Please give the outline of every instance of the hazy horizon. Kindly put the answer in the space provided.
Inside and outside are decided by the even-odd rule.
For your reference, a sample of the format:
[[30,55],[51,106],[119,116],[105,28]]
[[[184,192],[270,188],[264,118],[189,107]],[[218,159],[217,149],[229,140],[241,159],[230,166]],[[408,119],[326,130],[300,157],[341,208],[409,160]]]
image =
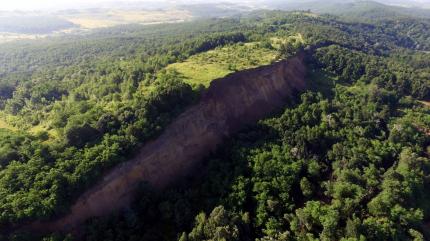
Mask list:
[[[185,4],[204,3],[227,2],[238,2],[243,3],[252,1],[242,0],[176,0],[36,0],[38,1],[30,0],[16,0],[10,2],[2,3],[0,6],[0,10],[5,11],[12,11],[19,10],[23,11],[42,10],[58,10],[72,8],[82,8],[112,6],[118,5],[137,4],[146,4],[150,7],[166,4]],[[266,0],[254,0],[251,2],[253,2],[262,2]]]
[[[29,11],[52,10],[58,10],[74,8],[106,7],[111,7],[117,5],[123,6],[129,4],[147,4],[150,8],[158,5],[173,4],[171,5],[180,4],[211,3],[219,2],[238,3],[263,3],[271,0],[157,0],[159,1],[153,0],[36,0],[38,1],[30,0],[16,0],[14,1],[10,1],[0,4],[0,11]],[[420,6],[424,7],[430,5],[430,0],[375,0],[378,2],[397,5]],[[289,0],[285,3],[292,2],[290,3],[299,2],[305,2],[307,1]]]

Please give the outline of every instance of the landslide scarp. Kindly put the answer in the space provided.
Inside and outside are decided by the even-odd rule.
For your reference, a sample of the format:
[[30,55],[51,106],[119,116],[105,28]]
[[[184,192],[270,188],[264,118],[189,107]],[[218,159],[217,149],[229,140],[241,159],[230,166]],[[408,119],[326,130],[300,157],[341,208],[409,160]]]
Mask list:
[[49,222],[35,222],[26,228],[34,231],[50,232],[57,231],[71,231],[90,218],[105,215],[128,206],[133,199],[136,189],[140,183],[145,182],[157,189],[161,189],[189,174],[202,159],[217,148],[224,140],[244,127],[270,115],[284,106],[292,96],[306,88],[305,75],[304,52],[296,56],[270,65],[235,73],[223,78],[213,81],[202,97],[199,103],[191,107],[179,116],[167,127],[162,135],[142,147],[134,158],[118,166],[112,170],[97,184],[80,196],[70,209],[68,214],[56,220]]

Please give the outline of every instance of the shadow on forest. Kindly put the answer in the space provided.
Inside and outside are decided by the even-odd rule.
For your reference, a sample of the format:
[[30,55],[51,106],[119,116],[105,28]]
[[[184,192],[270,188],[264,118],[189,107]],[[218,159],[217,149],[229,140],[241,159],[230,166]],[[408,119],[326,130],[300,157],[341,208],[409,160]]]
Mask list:
[[[161,192],[142,182],[135,200],[130,208],[103,218],[95,218],[88,220],[85,226],[87,231],[93,235],[86,240],[96,240],[115,237],[115,241],[123,237],[138,236],[143,240],[176,240],[181,231],[190,230],[194,224],[194,218],[201,212],[209,213],[217,206],[226,204],[226,197],[239,176],[249,176],[251,172],[248,161],[244,157],[249,150],[256,147],[260,147],[276,138],[276,133],[273,128],[261,123],[247,127],[247,128],[225,141],[223,145],[214,153],[213,153],[189,175],[181,181]],[[248,201],[246,205],[252,205],[252,200]]]

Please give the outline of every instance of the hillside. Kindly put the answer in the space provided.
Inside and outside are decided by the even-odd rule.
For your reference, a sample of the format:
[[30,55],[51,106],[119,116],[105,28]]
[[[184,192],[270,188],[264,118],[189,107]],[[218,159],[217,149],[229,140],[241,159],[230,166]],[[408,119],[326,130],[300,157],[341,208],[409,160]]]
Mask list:
[[[56,231],[72,231],[80,226],[91,217],[105,216],[111,212],[128,206],[133,199],[140,182],[144,181],[153,187],[159,189],[170,185],[180,178],[194,172],[200,161],[222,143],[224,139],[262,118],[274,113],[287,103],[288,98],[292,98],[297,92],[301,92],[306,88],[304,59],[303,52],[299,56],[271,65],[235,73],[221,79],[214,80],[202,97],[198,104],[188,109],[167,126],[163,134],[140,150],[133,159],[114,169],[104,177],[102,181],[79,197],[68,215],[52,223],[34,223],[28,228],[38,233],[43,230]],[[258,112],[253,108],[259,107]]]
[[176,71],[184,77],[184,81],[194,86],[204,85],[204,86],[208,87],[212,80],[224,77],[228,74],[238,71],[264,65],[267,65],[276,60],[277,52],[275,49],[262,48],[260,43],[250,43],[244,44],[242,43],[228,46],[205,52],[191,57],[183,62],[171,64],[166,68]]
[[227,3],[210,3],[204,4],[181,2],[152,2],[126,1],[121,4],[107,2],[99,5],[89,2],[87,7],[79,7],[74,9],[27,11],[0,11],[0,43],[7,42],[12,42],[16,40],[29,39],[48,38],[54,36],[73,36],[91,33],[95,30],[129,24],[144,25],[185,22],[197,19],[213,17],[228,17],[251,11],[253,8],[243,4]]
[[393,4],[394,5],[389,5],[376,1],[347,0],[349,1],[330,0],[322,2],[320,1],[314,1],[310,0],[299,3],[286,1],[278,1],[269,1],[269,5],[275,8],[281,8],[287,10],[302,10],[306,11],[309,10],[313,12],[337,15],[344,17],[352,18],[356,21],[361,20],[375,20],[388,19],[402,17],[409,17],[430,18],[430,10],[416,7],[413,5],[400,6],[387,1],[387,4]]
[[129,24],[150,25],[164,23],[172,23],[185,22],[197,19],[234,17],[249,13],[255,10],[268,9],[281,9],[291,11],[310,11],[321,14],[331,14],[339,16],[355,21],[370,21],[412,17],[430,19],[430,9],[417,7],[416,3],[403,1],[404,5],[389,1],[370,1],[354,0],[342,1],[338,0],[318,1],[313,0],[299,1],[280,1],[276,0],[254,1],[228,1],[201,3],[193,1],[172,1],[166,0],[158,2],[141,2],[105,3],[99,6],[89,3],[90,6],[73,9],[68,9],[53,11],[0,11],[0,43],[24,39],[48,38],[54,36],[71,36],[91,33],[95,30]]
[[430,238],[427,226],[430,221],[430,117],[430,22],[420,17],[391,15],[379,19],[394,8],[383,7],[370,16],[355,9],[346,17],[299,11],[261,10],[233,17],[212,18],[180,23],[117,26],[93,31],[83,35],[70,35],[0,44],[0,240],[270,240],[425,240]]

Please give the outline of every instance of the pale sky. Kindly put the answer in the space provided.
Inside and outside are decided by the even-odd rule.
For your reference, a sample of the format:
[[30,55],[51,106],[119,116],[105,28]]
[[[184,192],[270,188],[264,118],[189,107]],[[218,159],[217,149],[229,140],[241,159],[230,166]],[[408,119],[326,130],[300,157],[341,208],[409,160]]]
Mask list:
[[[8,11],[13,10],[38,10],[61,9],[69,8],[86,7],[94,7],[101,3],[106,2],[151,2],[155,3],[160,2],[179,2],[183,3],[194,2],[213,2],[217,1],[240,2],[252,2],[263,1],[261,0],[0,0],[0,10],[4,10]],[[404,1],[410,1],[423,4],[429,4],[430,0],[378,0],[384,2],[391,2],[401,3]],[[293,0],[284,0],[287,1],[295,1]]]
[[[219,0],[0,0],[0,10],[8,10],[6,11],[15,10],[52,10],[72,8],[87,7],[97,7],[103,3],[107,3],[112,5],[117,2],[121,3],[126,2],[141,2],[150,4],[154,4],[164,2],[179,2],[183,3],[192,2],[200,2],[221,1]],[[241,0],[225,0],[228,1],[243,1]]]
[[[147,2],[150,4],[165,2],[173,2],[171,3],[179,2],[183,3],[208,2],[223,1],[238,2],[245,1],[243,0],[0,0],[0,10],[8,10],[6,11],[15,10],[38,10],[61,9],[71,8],[88,7],[95,7],[102,3],[128,2]],[[253,0],[256,1],[262,1],[260,0]]]
[[86,4],[90,2],[95,4],[106,0],[0,0],[0,9],[3,10],[39,10],[43,9],[64,8],[71,7]]

